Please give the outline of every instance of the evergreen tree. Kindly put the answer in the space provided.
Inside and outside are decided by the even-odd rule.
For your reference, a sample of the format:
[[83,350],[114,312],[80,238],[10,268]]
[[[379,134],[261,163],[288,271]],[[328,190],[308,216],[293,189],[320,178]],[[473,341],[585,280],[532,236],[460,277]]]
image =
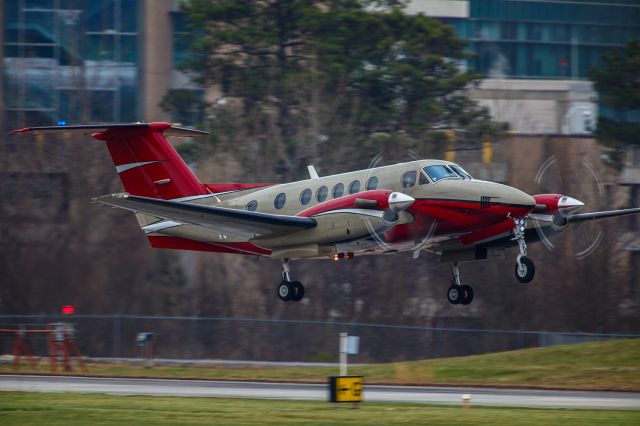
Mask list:
[[470,141],[479,142],[483,134],[496,131],[485,109],[479,108],[465,96],[464,90],[477,76],[462,70],[461,63],[466,57],[464,41],[456,37],[452,28],[426,16],[404,14],[399,1],[315,0],[192,0],[183,4],[183,10],[194,35],[190,59],[183,65],[203,87],[215,87],[225,99],[225,108],[240,112],[230,119],[234,130],[230,135],[237,147],[240,138],[259,140],[260,158],[276,156],[275,170],[283,178],[294,177],[292,170],[300,170],[304,164],[332,154],[339,158],[348,153],[359,152],[362,159],[381,149],[379,141],[409,149],[441,137],[434,129],[459,129]]
[[592,70],[590,75],[599,94],[599,104],[601,109],[598,121],[597,135],[602,142],[614,148],[613,159],[620,165],[624,151],[630,146],[640,144],[640,41],[632,41],[624,48],[615,50],[604,57],[604,66],[599,69]]

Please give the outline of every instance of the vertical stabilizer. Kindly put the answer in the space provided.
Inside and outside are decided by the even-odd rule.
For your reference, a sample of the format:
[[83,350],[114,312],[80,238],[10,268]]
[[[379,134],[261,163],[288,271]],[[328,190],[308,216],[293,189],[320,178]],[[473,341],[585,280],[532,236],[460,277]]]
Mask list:
[[163,133],[172,126],[168,123],[150,123],[148,128],[128,130],[120,129],[107,129],[106,131],[92,134],[94,138],[105,141],[114,163],[117,172],[126,191],[130,194],[153,198],[170,199],[207,194],[207,191],[184,161],[165,137]]
[[202,195],[210,192],[197,178],[168,141],[165,136],[187,137],[207,135],[207,132],[177,127],[165,122],[155,122],[151,123],[115,124],[32,127],[16,130],[9,134],[19,134],[23,133],[40,134],[55,133],[90,134],[98,140],[105,141],[111,155],[118,174],[126,191],[133,195],[155,198],[170,199]]

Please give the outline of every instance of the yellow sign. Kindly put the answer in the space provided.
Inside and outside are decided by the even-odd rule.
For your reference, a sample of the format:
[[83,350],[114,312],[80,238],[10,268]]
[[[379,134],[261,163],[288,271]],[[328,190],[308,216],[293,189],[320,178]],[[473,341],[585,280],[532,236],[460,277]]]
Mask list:
[[331,376],[329,381],[330,389],[330,402],[358,402],[362,401],[363,397],[364,380],[362,376]]

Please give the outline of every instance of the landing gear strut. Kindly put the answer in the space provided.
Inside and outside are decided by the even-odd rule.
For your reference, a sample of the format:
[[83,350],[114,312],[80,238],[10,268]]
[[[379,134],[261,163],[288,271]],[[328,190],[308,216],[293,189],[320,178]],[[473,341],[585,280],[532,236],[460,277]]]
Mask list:
[[471,303],[474,296],[474,292],[472,287],[468,285],[463,285],[461,284],[459,268],[459,262],[454,262],[452,265],[452,275],[451,285],[448,289],[447,293],[447,297],[448,301],[452,304],[458,304],[467,305]]
[[284,259],[282,262],[282,282],[278,285],[277,290],[278,297],[283,301],[289,301],[299,302],[304,296],[304,286],[299,281],[291,281],[290,274],[289,259]]
[[518,242],[520,252],[516,260],[515,271],[515,275],[517,280],[522,283],[527,283],[533,280],[535,273],[535,267],[533,261],[527,257],[527,247],[525,239],[526,220],[523,217],[518,219],[514,219],[514,238],[512,239]]

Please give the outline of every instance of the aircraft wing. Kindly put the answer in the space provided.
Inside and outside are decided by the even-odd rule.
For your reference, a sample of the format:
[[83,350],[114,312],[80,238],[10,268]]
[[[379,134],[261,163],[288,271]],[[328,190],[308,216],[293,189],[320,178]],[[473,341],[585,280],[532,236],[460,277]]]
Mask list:
[[[512,230],[513,226],[512,222],[508,220],[486,229],[475,231],[465,235],[440,242],[432,246],[429,250],[434,252],[452,250],[459,250],[463,247],[478,247],[484,249],[503,249],[517,245],[517,243],[513,238]],[[537,214],[528,221],[529,225],[525,232],[525,238],[528,243],[538,242],[541,238],[540,234],[536,228],[544,228],[545,235],[552,236],[563,231],[563,227],[556,228],[551,226],[554,219],[553,215]],[[636,214],[640,214],[640,207],[616,210],[589,212],[566,216],[566,221],[565,225],[587,221],[600,220],[621,216]]]
[[567,217],[568,222],[570,223],[587,221],[604,219],[614,217],[640,213],[640,208],[631,208],[625,209],[608,211],[590,212],[588,213],[574,214]]
[[316,222],[313,218],[279,215],[213,206],[208,206],[122,194],[113,194],[93,199],[96,202],[131,211],[150,215],[184,224],[202,227],[220,234],[248,240],[258,237],[272,237],[285,235],[316,226]]

